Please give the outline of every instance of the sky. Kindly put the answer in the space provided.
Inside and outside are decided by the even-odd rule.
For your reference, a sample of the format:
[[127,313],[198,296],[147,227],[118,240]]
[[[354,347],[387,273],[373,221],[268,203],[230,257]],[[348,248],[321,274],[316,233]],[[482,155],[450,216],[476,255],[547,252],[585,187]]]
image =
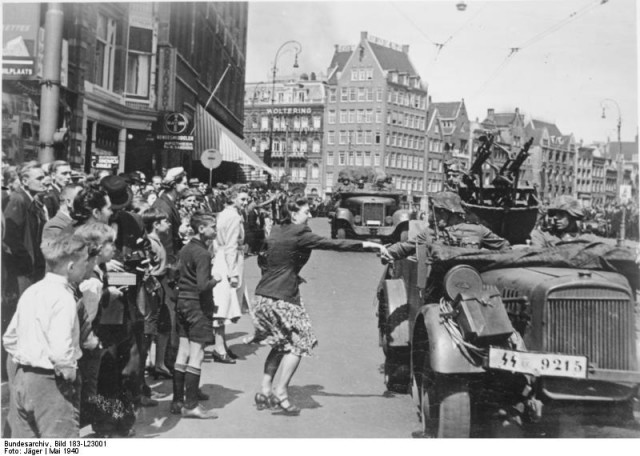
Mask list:
[[[303,48],[299,56],[299,72],[326,73],[336,45],[357,45],[362,31],[397,44],[408,44],[410,60],[425,83],[434,102],[465,101],[470,119],[482,121],[491,107],[497,112],[513,112],[516,107],[528,117],[555,123],[564,135],[573,134],[577,142],[617,141],[617,124],[620,117],[622,141],[634,141],[638,131],[638,13],[635,0],[546,0],[466,1],[466,11],[459,11],[456,6],[459,0],[422,1],[410,2],[364,1],[341,2],[329,1],[249,2],[246,82],[271,81],[270,71],[277,49],[287,40],[297,40]],[[292,74],[294,52],[285,52],[278,59],[278,74]],[[438,53],[437,43],[445,44]]]

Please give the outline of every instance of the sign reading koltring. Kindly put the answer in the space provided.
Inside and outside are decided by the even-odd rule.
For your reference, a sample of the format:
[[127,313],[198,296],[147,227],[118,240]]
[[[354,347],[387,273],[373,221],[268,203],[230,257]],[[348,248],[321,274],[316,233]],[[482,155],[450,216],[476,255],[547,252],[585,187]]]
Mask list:
[[266,110],[268,114],[274,114],[278,115],[285,114],[312,114],[312,108],[269,108]]
[[165,150],[173,150],[194,151],[194,136],[189,134],[190,120],[185,114],[178,112],[170,112],[163,115],[160,122],[163,134],[156,135],[156,139],[158,143],[158,147]]

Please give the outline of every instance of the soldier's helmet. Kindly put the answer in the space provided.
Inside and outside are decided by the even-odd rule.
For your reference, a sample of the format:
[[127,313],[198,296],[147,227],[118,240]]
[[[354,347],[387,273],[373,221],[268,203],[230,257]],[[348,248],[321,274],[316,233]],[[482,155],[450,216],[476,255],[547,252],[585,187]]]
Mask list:
[[579,220],[583,219],[585,214],[581,203],[576,199],[567,195],[563,195],[556,198],[547,208],[548,212],[557,211],[564,211],[573,217]]
[[459,195],[454,192],[444,192],[440,192],[433,195],[432,200],[433,207],[443,209],[453,213],[466,214],[461,204],[461,199]]

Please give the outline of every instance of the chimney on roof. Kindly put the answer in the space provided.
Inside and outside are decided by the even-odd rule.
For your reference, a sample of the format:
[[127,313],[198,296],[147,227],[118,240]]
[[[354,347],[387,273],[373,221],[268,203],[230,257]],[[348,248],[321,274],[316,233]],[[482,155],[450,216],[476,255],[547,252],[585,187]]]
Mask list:
[[361,31],[361,40],[366,40],[368,37],[368,32],[366,31]]
[[494,120],[495,110],[493,108],[489,108],[487,111],[487,118],[490,120]]
[[408,54],[409,50],[409,46],[407,43],[406,45],[402,45],[402,52],[406,54]]
[[517,106],[515,109],[515,114],[518,115],[519,113],[519,109]]
[[336,52],[340,51],[339,50],[339,45],[337,44],[334,45],[335,51]]

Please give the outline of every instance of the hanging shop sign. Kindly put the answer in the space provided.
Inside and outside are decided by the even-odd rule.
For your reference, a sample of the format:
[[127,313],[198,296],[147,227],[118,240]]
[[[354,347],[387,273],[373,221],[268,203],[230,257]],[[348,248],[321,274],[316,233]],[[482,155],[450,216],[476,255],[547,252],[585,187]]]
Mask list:
[[183,113],[177,112],[170,112],[162,115],[159,121],[160,131],[156,135],[157,146],[161,149],[171,151],[194,151],[194,137],[192,134],[192,124],[188,116]]

